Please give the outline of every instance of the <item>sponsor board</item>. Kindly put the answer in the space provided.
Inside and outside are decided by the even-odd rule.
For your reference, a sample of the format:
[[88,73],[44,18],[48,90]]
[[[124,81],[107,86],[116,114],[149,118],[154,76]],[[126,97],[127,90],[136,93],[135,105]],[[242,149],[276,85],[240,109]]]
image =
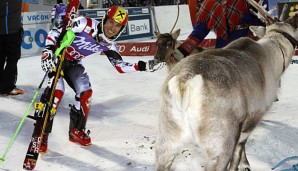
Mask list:
[[[46,37],[49,31],[50,21],[50,11],[41,11],[39,12],[27,12],[23,14],[22,19],[24,26],[24,38],[22,44],[22,57],[36,55],[40,55],[45,45]],[[153,21],[152,21],[150,11],[148,7],[140,7],[134,8],[125,8],[129,14],[129,18],[128,23],[126,28],[118,40],[128,40],[148,37],[153,38],[154,36]],[[125,56],[150,56],[154,55],[156,51],[156,47],[155,42],[136,42],[132,43],[124,42],[118,42],[120,53]],[[86,10],[81,10],[79,14],[101,20],[104,15],[107,9],[90,9]],[[214,40],[203,46],[209,47],[210,46],[214,46]],[[201,43],[204,44],[204,41]]]
[[[123,42],[121,43],[117,43],[120,54],[124,56],[154,56],[156,52],[156,42],[135,42],[131,43],[127,42]],[[202,41],[201,45],[203,48],[207,48],[214,47],[215,45],[215,39],[207,39]]]
[[154,55],[156,51],[156,47],[155,42],[138,42],[132,43],[124,42],[122,43],[117,43],[120,54],[124,56],[150,56]]
[[22,18],[23,26],[24,30],[23,41],[21,45],[21,51],[22,57],[30,56],[40,54],[43,49],[45,45],[45,41],[49,30],[50,23],[50,19],[51,17],[50,12],[46,11],[40,11],[38,12],[27,12],[23,13]]
[[[22,44],[22,56],[30,56],[40,54],[45,46],[45,42],[47,34],[49,30],[50,22],[50,11],[41,11],[37,12],[27,12],[22,15],[22,21],[24,25],[24,38]],[[151,18],[150,11],[148,7],[139,7],[137,8],[127,8],[129,15],[129,20],[127,26],[118,40],[125,40],[138,38],[153,37],[153,32],[152,27],[153,29]],[[100,21],[105,14],[107,9],[91,9],[93,10],[87,9],[89,10],[80,10],[80,15],[82,15],[93,18]]]
[[[48,31],[44,29],[37,28],[33,26],[25,26],[24,29],[23,41],[21,45],[22,55],[23,56],[32,56],[30,55],[41,53],[41,52],[45,45],[46,37],[48,33]],[[44,24],[46,25],[46,29],[48,24]]]
[[[129,8],[125,8],[128,13],[129,17],[127,25],[125,29],[122,34],[121,34],[117,40],[125,40],[141,38],[152,37],[154,36],[153,31],[154,33],[151,17],[151,12],[148,7],[127,7]],[[89,10],[81,10],[80,9],[79,14],[84,16],[93,18],[99,21],[101,21],[106,12],[107,9],[95,9],[91,10],[87,9]]]
[[49,23],[51,18],[50,12],[45,11],[41,11],[39,12],[28,12],[22,13],[22,15],[21,19],[24,25],[32,24]]

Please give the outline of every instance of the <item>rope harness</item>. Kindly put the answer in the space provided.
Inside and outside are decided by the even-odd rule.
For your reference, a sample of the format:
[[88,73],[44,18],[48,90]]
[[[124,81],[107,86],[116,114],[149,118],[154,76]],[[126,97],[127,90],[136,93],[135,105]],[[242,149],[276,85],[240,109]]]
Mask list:
[[[298,156],[293,156],[286,158],[281,161],[272,168],[272,170],[274,170],[282,165],[288,161],[298,159]],[[295,164],[291,167],[293,168],[289,168],[281,170],[279,171],[298,171],[298,163],[296,164]]]

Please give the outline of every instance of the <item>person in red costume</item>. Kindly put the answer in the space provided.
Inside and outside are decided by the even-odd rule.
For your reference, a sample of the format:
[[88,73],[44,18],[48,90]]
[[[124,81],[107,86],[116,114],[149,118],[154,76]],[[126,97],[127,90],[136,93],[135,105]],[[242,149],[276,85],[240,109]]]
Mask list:
[[[225,46],[231,42],[241,37],[250,36],[249,26],[253,25],[264,26],[265,28],[265,23],[250,11],[250,9],[257,11],[245,1],[247,0],[204,0],[198,12],[198,19],[197,23],[192,32],[184,42],[176,49],[174,54],[175,58],[180,59],[189,55],[195,47],[199,46],[200,44],[209,33],[212,29],[217,35],[215,48],[221,48]],[[264,0],[262,5],[268,12],[268,0]]]

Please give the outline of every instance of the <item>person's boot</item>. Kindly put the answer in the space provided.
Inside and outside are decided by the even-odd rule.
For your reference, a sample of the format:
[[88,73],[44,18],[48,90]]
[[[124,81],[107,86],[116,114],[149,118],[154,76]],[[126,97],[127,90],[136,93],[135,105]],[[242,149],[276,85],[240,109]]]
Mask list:
[[86,120],[81,109],[80,110],[76,109],[74,105],[70,105],[71,109],[70,110],[70,116],[69,135],[69,141],[74,142],[76,142],[84,146],[88,146],[91,145],[91,139],[89,136],[90,131],[88,129],[87,133],[83,130],[85,130]]
[[88,130],[86,134],[84,130],[79,130],[76,128],[74,128],[70,131],[69,136],[69,141],[74,142],[76,142],[82,145],[83,146],[88,146],[92,144],[91,141],[91,139],[89,135],[90,131]]
[[8,95],[16,95],[25,94],[25,91],[17,87],[16,86],[13,90],[8,93]]

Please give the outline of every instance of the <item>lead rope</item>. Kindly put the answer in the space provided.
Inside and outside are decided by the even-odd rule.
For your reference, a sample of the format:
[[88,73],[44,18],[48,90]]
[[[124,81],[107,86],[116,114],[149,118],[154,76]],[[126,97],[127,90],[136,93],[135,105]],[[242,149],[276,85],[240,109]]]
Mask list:
[[[277,164],[271,169],[274,170],[282,165],[288,161],[289,161],[293,160],[298,159],[298,156],[290,156],[292,157],[288,157],[284,159]],[[298,171],[298,163],[296,164],[295,164],[291,167],[293,168],[289,168],[281,170],[279,171]]]

